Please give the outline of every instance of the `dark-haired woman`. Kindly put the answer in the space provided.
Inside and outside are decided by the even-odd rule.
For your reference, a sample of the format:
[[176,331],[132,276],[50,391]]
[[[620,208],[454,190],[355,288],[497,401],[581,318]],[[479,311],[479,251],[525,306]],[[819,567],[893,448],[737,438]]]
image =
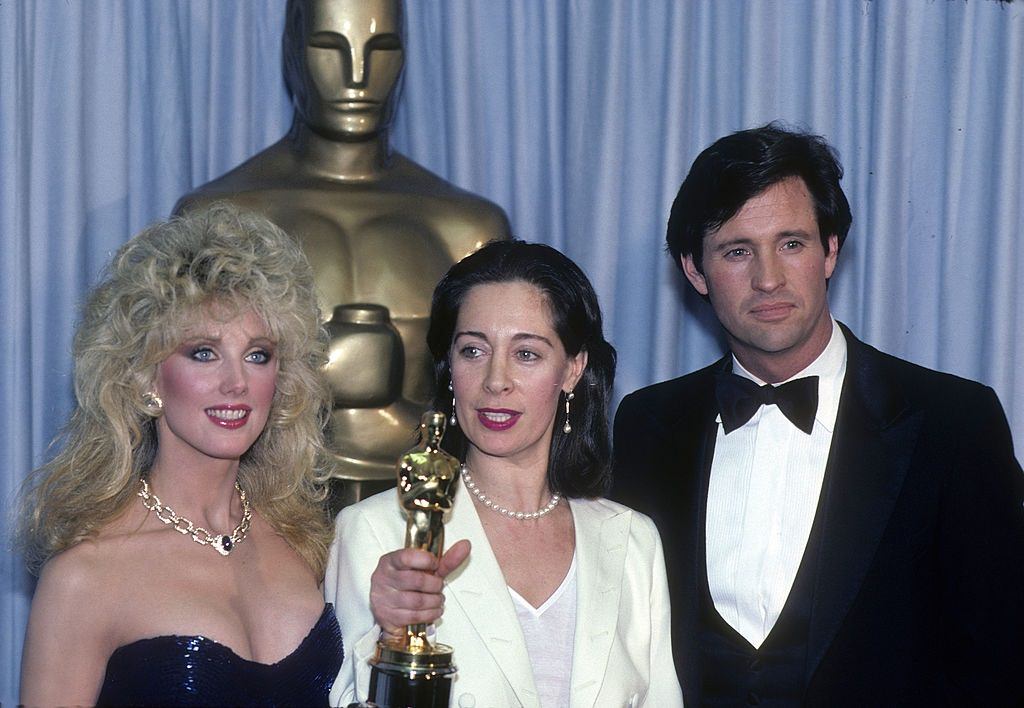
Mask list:
[[435,406],[451,417],[443,445],[463,462],[462,477],[446,532],[449,539],[468,539],[455,544],[439,565],[424,551],[402,550],[405,523],[393,492],[382,493],[341,512],[325,584],[328,600],[337,594],[343,635],[350,650],[331,696],[334,703],[366,698],[370,658],[380,631],[399,634],[401,624],[437,621],[437,640],[454,647],[459,670],[452,689],[452,705],[503,706],[674,706],[683,703],[671,658],[667,589],[660,537],[649,518],[602,498],[610,477],[607,411],[615,364],[614,350],[603,338],[600,312],[592,286],[577,265],[551,247],[520,242],[491,243],[454,266],[435,289],[428,340],[437,373]]

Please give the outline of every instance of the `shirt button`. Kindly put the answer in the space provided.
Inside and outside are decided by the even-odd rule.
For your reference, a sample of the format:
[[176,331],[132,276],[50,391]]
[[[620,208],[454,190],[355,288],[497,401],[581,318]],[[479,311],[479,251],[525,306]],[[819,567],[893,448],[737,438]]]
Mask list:
[[459,708],[475,708],[476,702],[474,694],[468,693],[464,693],[459,696],[458,703]]

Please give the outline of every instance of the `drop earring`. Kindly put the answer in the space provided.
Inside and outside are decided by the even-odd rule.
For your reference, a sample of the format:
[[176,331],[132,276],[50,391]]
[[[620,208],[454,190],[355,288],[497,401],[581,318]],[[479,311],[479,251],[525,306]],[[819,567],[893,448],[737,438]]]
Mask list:
[[457,421],[455,409],[456,409],[456,400],[455,395],[453,389],[453,385],[451,381],[449,381],[448,388],[452,395],[451,414],[448,421],[450,426],[457,427]]
[[564,434],[568,434],[572,432],[572,427],[569,420],[570,414],[570,401],[574,399],[574,392],[568,392],[565,396],[565,422],[562,429]]

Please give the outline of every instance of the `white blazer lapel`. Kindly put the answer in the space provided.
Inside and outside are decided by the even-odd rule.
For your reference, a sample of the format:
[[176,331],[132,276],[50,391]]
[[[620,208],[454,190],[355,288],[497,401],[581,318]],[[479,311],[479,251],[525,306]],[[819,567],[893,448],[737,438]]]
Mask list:
[[574,501],[570,503],[574,516],[577,562],[577,608],[572,675],[572,695],[571,706],[589,707],[594,705],[609,668],[608,661],[615,634],[622,586],[622,578],[632,513],[628,510],[620,513],[602,505],[598,502]]
[[[445,579],[449,596],[460,608],[491,654],[495,664],[506,679],[523,706],[539,707],[538,696],[523,634],[502,572],[492,551],[469,492],[460,480],[458,493],[454,502],[451,518],[446,526],[446,546],[464,538],[469,539],[472,545],[469,560]],[[443,617],[437,624],[438,639],[444,642]],[[459,648],[454,646],[454,660],[458,666]]]

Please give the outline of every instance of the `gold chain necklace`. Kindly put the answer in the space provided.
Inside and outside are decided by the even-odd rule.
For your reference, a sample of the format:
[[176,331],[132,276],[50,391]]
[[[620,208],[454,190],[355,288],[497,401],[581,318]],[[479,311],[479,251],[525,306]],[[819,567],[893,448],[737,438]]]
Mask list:
[[197,527],[189,520],[176,514],[171,507],[162,504],[159,498],[151,492],[147,480],[141,477],[141,489],[137,495],[142,498],[144,507],[154,512],[159,520],[165,524],[172,525],[175,530],[184,535],[190,535],[193,541],[203,546],[211,546],[223,556],[227,556],[237,544],[246,538],[250,526],[252,511],[245,493],[236,480],[235,489],[238,491],[243,512],[241,520],[230,535],[214,535],[202,527]]

